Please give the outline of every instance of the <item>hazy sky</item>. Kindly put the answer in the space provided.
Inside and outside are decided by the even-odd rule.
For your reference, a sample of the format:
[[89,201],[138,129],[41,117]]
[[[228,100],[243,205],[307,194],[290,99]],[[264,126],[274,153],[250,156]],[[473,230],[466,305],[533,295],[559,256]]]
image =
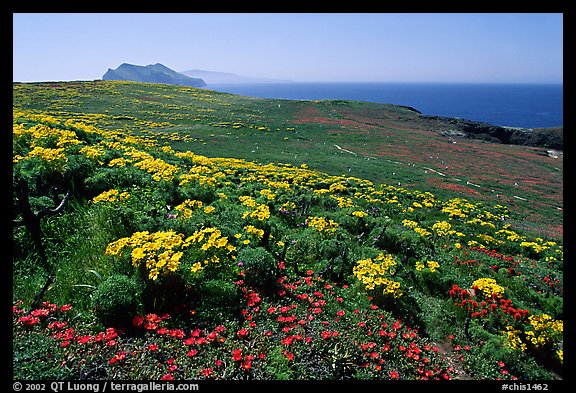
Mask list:
[[229,72],[244,76],[290,79],[297,81],[465,82],[526,83],[563,83],[563,13],[557,13],[326,13],[98,13],[14,13],[13,18],[13,81],[99,80],[109,68],[116,68],[122,63],[141,65],[160,63],[178,72],[194,69]]

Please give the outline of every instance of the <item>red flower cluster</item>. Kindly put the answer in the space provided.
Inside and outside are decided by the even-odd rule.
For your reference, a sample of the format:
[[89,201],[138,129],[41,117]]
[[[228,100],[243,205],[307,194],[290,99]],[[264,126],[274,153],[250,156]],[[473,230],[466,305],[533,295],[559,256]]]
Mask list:
[[508,299],[497,299],[494,297],[489,301],[481,300],[479,303],[475,298],[475,292],[473,296],[470,291],[460,288],[457,284],[453,284],[452,288],[449,292],[450,297],[455,300],[454,305],[464,309],[469,312],[472,318],[485,317],[490,313],[501,311],[506,315],[510,315],[517,321],[525,320],[529,314],[529,310],[512,307],[512,301]]

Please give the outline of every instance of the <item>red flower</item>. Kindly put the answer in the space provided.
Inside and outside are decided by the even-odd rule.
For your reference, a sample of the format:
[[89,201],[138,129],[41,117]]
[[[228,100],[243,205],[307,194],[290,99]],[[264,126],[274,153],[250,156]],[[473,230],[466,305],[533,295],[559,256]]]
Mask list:
[[155,344],[150,344],[149,346],[148,344],[148,349],[152,351],[156,351],[158,348],[159,347]]
[[83,336],[77,337],[77,342],[81,344],[85,344],[89,342],[91,340],[91,336],[87,335]]
[[171,337],[175,337],[181,339],[184,337],[184,331],[183,331],[180,329],[172,329],[168,332]]
[[207,377],[211,375],[213,371],[213,369],[209,367],[210,368],[206,368],[202,370],[202,375],[203,375]]
[[57,321],[53,321],[55,322],[51,322],[48,326],[47,325],[48,329],[60,329],[64,328],[67,324],[66,320],[61,322]]
[[199,352],[196,350],[191,350],[187,352],[187,356],[190,357],[196,356],[195,355]]
[[288,360],[293,361],[294,359],[294,354],[284,350],[283,349],[282,353]]
[[25,316],[18,319],[18,322],[24,323],[26,325],[31,326],[35,324],[40,322],[40,319],[36,317],[33,317],[29,315],[27,316]]
[[63,305],[60,307],[60,311],[63,312],[69,311],[73,307],[69,304],[65,304],[67,305]]
[[246,329],[242,329],[238,330],[237,334],[239,338],[246,338],[248,335],[248,330]]
[[170,374],[168,373],[164,375],[159,379],[162,380],[174,380],[174,377]]
[[306,274],[310,276],[314,273],[313,270],[307,270]]
[[398,379],[399,377],[399,373],[396,371],[390,371],[389,374],[391,379]]
[[243,358],[242,357],[241,349],[237,349],[232,352],[234,362],[235,361],[239,361]]
[[278,265],[279,269],[285,269],[285,266],[284,261],[280,261]]
[[245,371],[249,371],[251,368],[251,360],[247,360],[243,362],[242,367]]
[[125,351],[121,351],[112,358],[109,360],[109,364],[113,364],[118,361],[122,360],[126,357],[126,353]]
[[144,322],[144,317],[139,315],[138,315],[133,318],[132,323],[135,327],[140,327]]
[[290,336],[285,337],[281,342],[283,345],[287,345],[287,346],[292,344],[294,337],[290,335]]
[[345,311],[341,310],[340,310],[336,312],[337,316],[341,316],[340,317],[345,315]]

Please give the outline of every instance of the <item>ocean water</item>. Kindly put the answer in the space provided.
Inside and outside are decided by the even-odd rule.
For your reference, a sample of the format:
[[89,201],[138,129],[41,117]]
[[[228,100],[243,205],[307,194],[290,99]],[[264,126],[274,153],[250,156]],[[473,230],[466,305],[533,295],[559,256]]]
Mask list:
[[293,82],[293,83],[247,84],[214,84],[206,86],[207,89],[252,97],[292,99],[299,100],[336,99],[354,100],[411,106],[425,115],[455,117],[502,126],[529,128],[554,127],[563,125],[563,84],[471,84],[449,83],[309,83]]

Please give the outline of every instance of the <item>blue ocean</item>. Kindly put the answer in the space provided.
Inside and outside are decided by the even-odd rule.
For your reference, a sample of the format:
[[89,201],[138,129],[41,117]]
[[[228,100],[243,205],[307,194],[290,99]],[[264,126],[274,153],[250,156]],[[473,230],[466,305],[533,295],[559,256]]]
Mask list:
[[426,115],[452,117],[488,123],[493,125],[526,128],[554,127],[563,125],[563,84],[496,84],[416,83],[312,83],[290,82],[290,83],[234,84],[214,84],[206,86],[207,89],[246,96],[264,98],[276,98],[301,100],[334,99],[354,100],[410,106]]

